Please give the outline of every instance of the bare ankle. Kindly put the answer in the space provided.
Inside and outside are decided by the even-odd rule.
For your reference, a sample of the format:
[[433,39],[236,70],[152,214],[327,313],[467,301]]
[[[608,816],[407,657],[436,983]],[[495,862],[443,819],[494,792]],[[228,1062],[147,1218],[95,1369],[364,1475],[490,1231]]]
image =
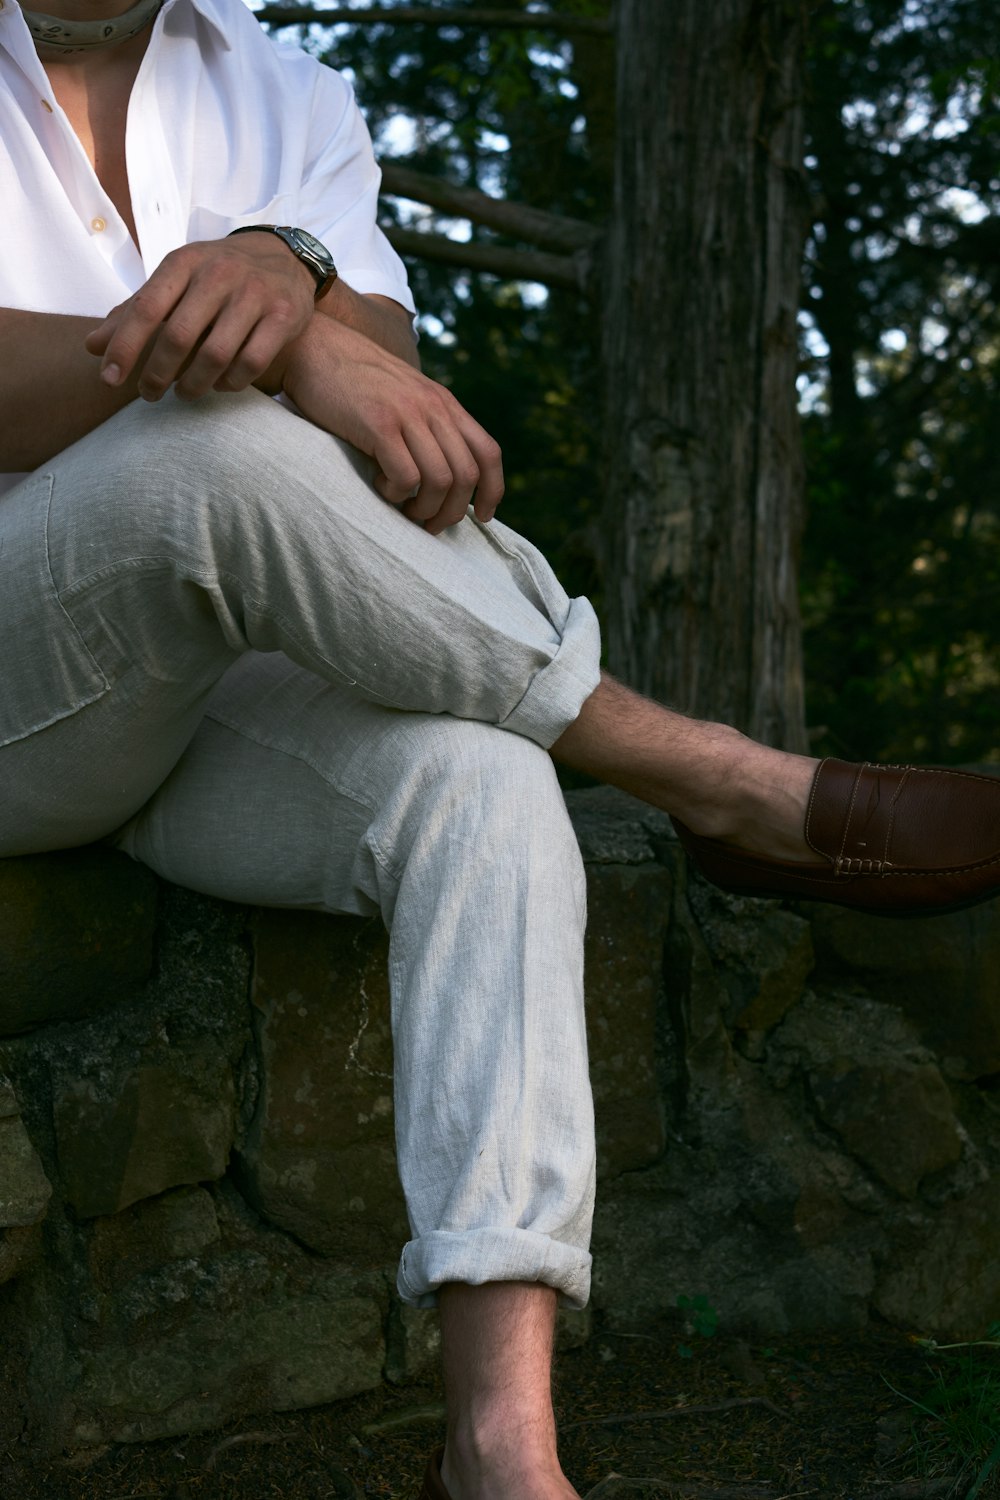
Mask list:
[[458,1445],[449,1437],[441,1469],[442,1481],[452,1500],[569,1500],[577,1494],[563,1473],[554,1448],[538,1451],[507,1442],[487,1452],[480,1450],[475,1453]]
[[805,814],[817,764],[816,760],[767,747],[740,736],[741,744],[733,744],[734,753],[718,803],[696,807],[690,817],[681,812],[677,814],[695,833],[778,859],[808,859],[809,853],[804,834]]
[[[454,1478],[463,1496],[476,1495],[534,1494],[540,1482],[547,1485],[562,1477],[557,1454],[555,1423],[548,1390],[509,1388],[491,1392],[484,1401],[468,1403],[449,1415],[445,1468]],[[548,1490],[538,1489],[539,1496]]]
[[555,1314],[555,1292],[538,1284],[496,1283],[478,1287],[454,1285],[443,1288],[440,1299],[446,1388],[449,1411],[448,1437],[441,1477],[453,1500],[569,1500],[574,1494],[558,1464],[550,1382],[552,1339]]

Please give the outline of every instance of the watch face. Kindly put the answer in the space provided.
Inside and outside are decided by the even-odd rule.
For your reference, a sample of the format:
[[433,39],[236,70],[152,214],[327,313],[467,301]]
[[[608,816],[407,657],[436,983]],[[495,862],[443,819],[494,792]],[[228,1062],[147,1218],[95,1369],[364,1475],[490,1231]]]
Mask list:
[[333,265],[332,257],[326,247],[312,234],[300,228],[292,228],[289,234],[296,243],[296,247],[314,257],[319,264],[328,269],[332,269]]

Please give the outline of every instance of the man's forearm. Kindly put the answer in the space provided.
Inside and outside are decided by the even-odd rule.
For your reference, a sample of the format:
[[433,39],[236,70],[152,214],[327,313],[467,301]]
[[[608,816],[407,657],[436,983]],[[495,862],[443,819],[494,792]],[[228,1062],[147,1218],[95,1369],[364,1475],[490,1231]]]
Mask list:
[[[100,378],[101,361],[86,349],[83,341],[99,319],[0,308],[0,472],[20,472],[36,468],[114,415],[138,395],[138,373],[133,373],[122,384],[111,386]],[[360,332],[382,348],[416,368],[420,368],[409,315],[398,303],[384,297],[360,295],[344,284],[337,282],[318,306],[318,312]],[[264,377],[258,383],[264,390],[279,388]]]
[[329,292],[315,305],[321,314],[334,318],[366,336],[381,347],[419,370],[420,362],[409,312],[394,300],[378,295],[360,295],[341,280],[337,280]]
[[84,337],[96,324],[93,318],[0,309],[0,472],[19,472],[36,468],[115,414],[137,396],[137,384],[133,379],[114,389],[99,380],[100,362],[84,349]]

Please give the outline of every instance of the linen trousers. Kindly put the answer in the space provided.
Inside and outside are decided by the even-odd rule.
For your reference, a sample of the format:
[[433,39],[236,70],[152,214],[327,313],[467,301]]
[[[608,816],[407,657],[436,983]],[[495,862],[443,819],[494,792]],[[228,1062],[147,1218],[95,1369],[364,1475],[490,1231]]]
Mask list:
[[194,402],[135,403],[0,498],[0,635],[4,650],[0,722],[0,856],[108,840],[174,882],[239,902],[381,915],[389,928],[397,1155],[413,1236],[400,1257],[399,1292],[414,1305],[430,1305],[445,1282],[542,1281],[580,1307],[589,1289],[595,1151],[581,989],[585,891],[581,861],[546,747],[572,722],[599,679],[599,634],[588,602],[568,599],[540,553],[499,523],[466,518],[435,539],[377,497],[367,459],[255,391]]

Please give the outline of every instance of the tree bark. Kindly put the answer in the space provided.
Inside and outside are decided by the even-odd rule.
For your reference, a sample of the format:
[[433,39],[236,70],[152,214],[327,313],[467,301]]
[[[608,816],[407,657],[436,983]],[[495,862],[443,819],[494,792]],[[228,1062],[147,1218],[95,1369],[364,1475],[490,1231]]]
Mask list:
[[801,529],[803,474],[795,394],[797,305],[807,209],[801,168],[805,0],[675,0],[651,7],[646,0],[618,0],[616,199],[605,261],[604,359],[607,378],[608,504],[606,516],[609,665],[632,685],[698,716],[724,719],[769,744],[805,749],[797,569]]

